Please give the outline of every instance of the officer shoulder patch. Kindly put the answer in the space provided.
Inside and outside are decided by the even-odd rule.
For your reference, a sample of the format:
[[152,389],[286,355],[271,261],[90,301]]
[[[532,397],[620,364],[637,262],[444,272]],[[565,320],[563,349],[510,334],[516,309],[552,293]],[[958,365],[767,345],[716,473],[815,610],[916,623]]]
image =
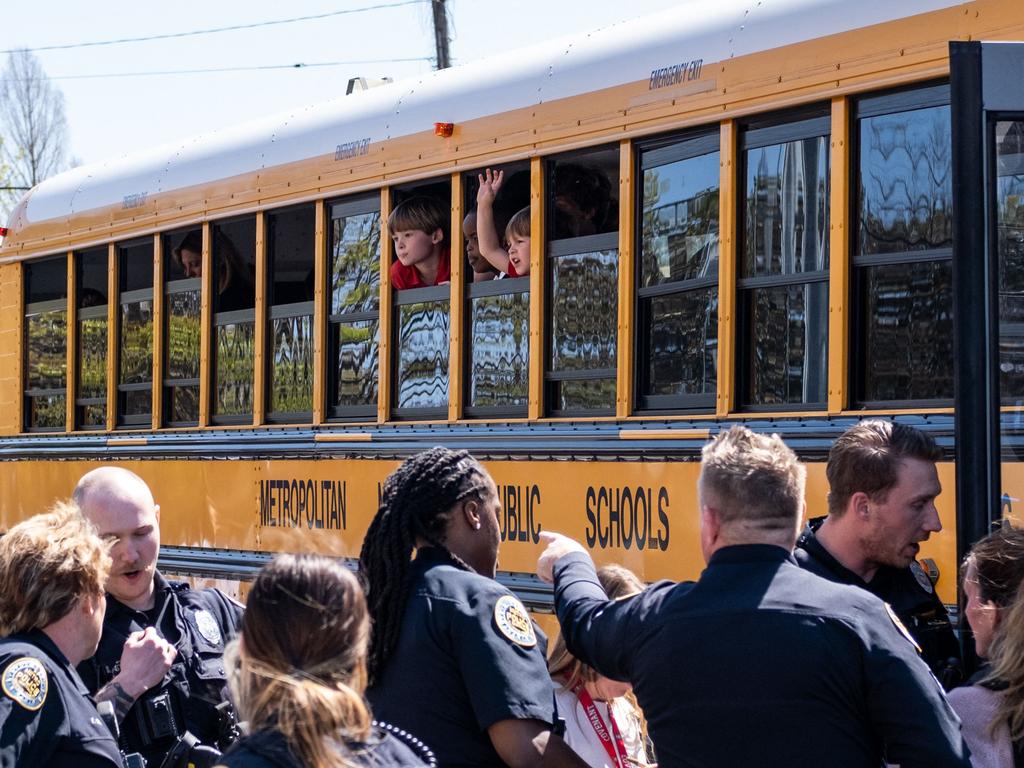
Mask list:
[[214,645],[219,645],[222,639],[219,626],[211,613],[207,610],[201,609],[194,612],[194,620],[199,633],[210,643]]
[[48,677],[44,665],[38,660],[31,657],[21,657],[7,665],[0,677],[3,693],[27,710],[36,711],[40,709],[45,701],[48,689]]
[[918,584],[929,594],[934,594],[934,586],[929,576],[918,562],[915,561],[910,564],[910,569]]
[[885,608],[891,620],[900,632],[915,648],[919,654],[922,653],[922,649],[911,634],[909,632],[894,610],[888,602],[884,602]]
[[513,642],[523,647],[532,648],[538,643],[531,619],[527,611],[520,601],[511,595],[504,595],[497,600],[494,610],[495,622],[500,633]]

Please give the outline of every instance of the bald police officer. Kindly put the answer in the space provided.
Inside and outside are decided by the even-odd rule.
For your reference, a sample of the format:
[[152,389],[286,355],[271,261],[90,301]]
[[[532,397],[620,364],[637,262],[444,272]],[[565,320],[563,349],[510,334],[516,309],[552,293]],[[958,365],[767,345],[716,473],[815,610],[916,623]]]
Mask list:
[[935,501],[942,489],[935,466],[942,453],[930,436],[912,427],[888,421],[868,420],[851,427],[835,441],[830,451],[826,471],[830,485],[829,516],[811,519],[799,538],[795,555],[800,566],[826,579],[863,588],[890,604],[921,650],[922,657],[948,691],[963,680],[960,650],[946,610],[929,578],[916,559],[922,542],[942,529]]
[[[80,674],[99,700],[112,700],[121,721],[121,743],[126,752],[139,752],[151,766],[160,766],[170,752],[198,763],[229,745],[233,713],[227,698],[227,681],[222,657],[226,642],[237,632],[243,608],[215,589],[193,590],[187,583],[168,581],[156,569],[160,540],[159,530],[160,512],[146,483],[133,472],[117,467],[102,467],[83,475],[74,492],[74,498],[101,535],[110,539],[113,565],[107,584],[108,608],[97,653],[78,667]],[[138,664],[127,670],[122,652],[126,643],[150,652],[150,666]]]
[[805,470],[781,440],[735,426],[704,447],[699,487],[701,549],[708,566],[695,584],[656,583],[638,596],[610,602],[602,591],[589,556],[579,544],[558,534],[546,534],[550,543],[537,565],[540,578],[554,581],[557,614],[570,651],[605,676],[632,683],[662,765],[737,766],[829,766],[833,768],[877,768],[884,760],[908,768],[967,768],[969,762],[957,721],[939,686],[882,602],[863,590],[826,581],[796,566],[792,554],[803,506]]

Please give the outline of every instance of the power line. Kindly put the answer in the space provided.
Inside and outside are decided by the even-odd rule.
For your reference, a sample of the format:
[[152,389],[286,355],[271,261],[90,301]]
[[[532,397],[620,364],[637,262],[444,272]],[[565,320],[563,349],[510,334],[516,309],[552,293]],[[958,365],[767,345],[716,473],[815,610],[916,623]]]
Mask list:
[[179,38],[278,25],[328,18],[337,16],[425,3],[429,0],[398,0],[392,2],[319,14],[260,22],[173,33],[167,33],[148,36],[56,45],[0,50],[0,54],[12,53],[18,50],[26,50],[34,52],[72,49]]
[[146,71],[136,72],[85,74],[77,75],[62,75],[48,76],[48,80],[66,80],[137,77],[216,73],[267,70],[299,69],[369,64],[417,62],[428,61],[433,61],[433,57],[415,57],[413,58],[381,59],[353,60],[347,61],[301,63],[212,68]]

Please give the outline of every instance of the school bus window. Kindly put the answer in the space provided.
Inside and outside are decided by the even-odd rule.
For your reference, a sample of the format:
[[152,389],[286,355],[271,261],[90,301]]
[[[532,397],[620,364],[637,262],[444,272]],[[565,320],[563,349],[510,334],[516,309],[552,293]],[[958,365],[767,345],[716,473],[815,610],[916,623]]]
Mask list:
[[772,409],[791,404],[823,408],[827,398],[828,288],[829,247],[829,117],[812,117],[798,121],[748,126],[741,135],[741,243],[738,281],[740,318],[738,371],[741,405],[749,409]]
[[120,287],[119,350],[118,405],[117,409],[119,424],[125,426],[148,426],[151,422],[152,388],[153,280],[153,259],[152,240],[140,243],[120,246],[118,250]]
[[67,276],[67,258],[63,256],[24,263],[25,329],[25,428],[30,431],[64,431],[66,412]]
[[75,254],[76,277],[78,381],[76,391],[76,428],[86,430],[106,429],[107,368],[108,348],[108,279],[109,263],[108,248],[102,247]]
[[270,332],[268,336],[272,343],[268,374],[268,419],[274,421],[310,421],[312,406],[314,285],[315,281],[315,210],[313,204],[267,214],[268,266],[270,292]]
[[376,414],[378,369],[381,224],[379,193],[369,197],[329,203],[331,217],[329,250],[330,288],[329,323],[329,416],[333,418],[370,418]]
[[855,106],[857,189],[856,207],[857,229],[853,255],[854,343],[856,366],[850,366],[855,403],[867,406],[903,401],[946,403],[953,395],[952,252],[952,195],[951,130],[948,86],[940,85],[860,99]]
[[638,342],[638,407],[647,410],[713,407],[716,392],[719,220],[719,138],[717,133],[669,143],[664,140],[641,148],[640,237],[637,290]]
[[[492,200],[488,193],[486,175],[484,183],[484,198],[480,197],[480,176],[486,169],[465,174],[462,186],[465,192],[463,230],[466,259],[467,341],[465,395],[465,416],[525,416],[528,396],[529,324],[529,222],[530,172],[528,163],[511,163],[492,170],[502,175],[491,175],[491,192],[496,179],[501,179]],[[492,228],[490,236],[481,238],[478,230],[489,223]],[[484,215],[479,215],[478,207],[485,207]],[[509,258],[514,255],[519,267]]]
[[163,235],[163,244],[165,311],[164,379],[162,385],[164,419],[172,426],[197,425],[199,418],[199,369],[201,321],[202,230],[194,228]]
[[997,247],[999,259],[999,285],[1000,333],[999,340],[1001,397],[1009,404],[1018,404],[1024,395],[1024,121],[998,121],[995,126],[996,168],[996,193]]
[[211,225],[212,262],[214,271],[214,319],[214,380],[212,410],[214,423],[248,423],[253,411],[254,350],[255,338],[255,217]]
[[388,221],[388,233],[394,244],[395,260],[391,267],[391,280],[394,287],[396,354],[394,381],[394,397],[395,415],[400,418],[446,418],[447,412],[449,379],[450,289],[450,252],[451,186],[450,179],[394,189],[395,204]]
[[619,150],[617,146],[560,156],[547,163],[548,216],[547,249],[547,273],[550,319],[549,351],[545,374],[547,409],[552,416],[614,414],[617,343]]

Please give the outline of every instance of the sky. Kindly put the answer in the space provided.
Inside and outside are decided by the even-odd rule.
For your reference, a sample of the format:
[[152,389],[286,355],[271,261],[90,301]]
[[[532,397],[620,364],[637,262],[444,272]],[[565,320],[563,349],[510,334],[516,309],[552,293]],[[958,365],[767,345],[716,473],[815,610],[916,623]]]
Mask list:
[[[47,75],[64,94],[69,133],[69,153],[78,163],[87,164],[343,95],[350,77],[403,79],[432,69],[434,49],[430,0],[373,0],[297,0],[288,4],[263,0],[179,0],[172,2],[105,0],[24,0],[4,4],[0,49],[38,48],[180,33],[332,13],[319,19],[158,40],[35,51]],[[678,6],[677,0],[448,0],[453,64],[460,65],[497,53]],[[185,74],[130,76],[137,73],[277,66],[286,68]],[[355,62],[334,66],[308,66],[328,62]]]

